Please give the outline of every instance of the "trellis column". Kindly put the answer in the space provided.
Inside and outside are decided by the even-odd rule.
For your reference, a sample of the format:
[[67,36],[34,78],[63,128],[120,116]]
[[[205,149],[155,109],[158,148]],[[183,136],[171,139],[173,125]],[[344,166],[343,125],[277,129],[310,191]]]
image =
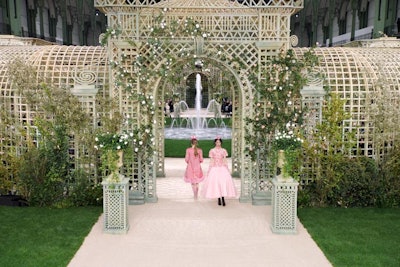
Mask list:
[[129,179],[125,178],[121,182],[117,183],[110,183],[106,181],[102,181],[103,189],[103,196],[104,224],[103,231],[107,233],[119,234],[120,233],[125,233],[129,230],[128,215],[128,189]]
[[298,183],[292,178],[286,181],[280,179],[274,178],[272,181],[273,186],[272,189],[272,223],[271,228],[272,232],[282,234],[292,234],[297,233],[297,199]]
[[304,88],[300,91],[302,98],[302,107],[307,110],[307,115],[305,119],[305,132],[306,136],[310,137],[312,136],[312,132],[316,125],[322,121],[322,107],[324,98],[326,93],[322,85],[322,81],[319,79],[313,79],[313,80],[309,78],[309,85],[302,87]]

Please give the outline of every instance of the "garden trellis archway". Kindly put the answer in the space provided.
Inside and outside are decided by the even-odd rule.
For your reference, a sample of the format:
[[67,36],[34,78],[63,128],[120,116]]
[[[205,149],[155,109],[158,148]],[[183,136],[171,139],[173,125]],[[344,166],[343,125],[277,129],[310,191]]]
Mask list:
[[[143,186],[135,189],[143,193],[146,201],[156,201],[155,181],[157,174],[162,175],[164,171],[163,138],[163,115],[161,109],[155,109],[154,116],[141,112],[140,101],[129,99],[132,93],[156,102],[163,101],[163,88],[168,88],[167,84],[173,72],[177,73],[183,69],[183,73],[193,71],[194,60],[203,59],[211,73],[219,71],[214,65],[218,64],[236,79],[233,88],[236,104],[233,119],[233,138],[232,143],[233,171],[239,173],[242,183],[240,200],[244,202],[251,201],[252,194],[258,190],[259,177],[258,166],[253,164],[249,155],[245,152],[247,147],[244,137],[244,119],[252,115],[254,89],[248,75],[254,71],[255,66],[261,66],[278,53],[290,47],[290,16],[302,8],[303,1],[290,1],[276,0],[272,1],[238,0],[234,1],[224,0],[177,0],[109,1],[97,0],[94,5],[107,15],[109,28],[104,39],[113,67],[110,72],[110,95],[119,102],[120,112],[131,119],[135,127],[145,127],[154,133],[154,144],[155,154],[140,154],[129,169],[131,179],[138,179],[133,184]],[[125,90],[128,83],[130,90]],[[126,74],[130,77],[121,78]]]
[[[99,102],[100,98],[110,98],[110,75],[108,50],[103,47],[86,47],[37,44],[36,40],[4,36],[0,38],[0,70],[0,106],[4,112],[0,118],[0,157],[3,161],[5,168],[12,168],[7,156],[19,156],[25,151],[24,140],[31,136],[34,142],[38,141],[35,125],[36,110],[29,108],[24,97],[19,94],[8,75],[9,66],[15,59],[19,58],[36,70],[39,76],[45,76],[52,86],[70,90],[79,100],[83,108],[91,119],[88,130],[98,127],[99,115],[105,112]],[[400,43],[397,39],[383,38],[376,40],[358,41],[359,45],[350,47],[314,48],[314,52],[320,60],[318,71],[324,74],[331,90],[346,101],[343,108],[351,114],[351,119],[345,122],[345,131],[357,129],[357,147],[360,154],[377,159],[384,157],[388,149],[398,138],[399,113],[398,104],[398,92],[399,84],[398,73],[400,58]],[[75,137],[71,142],[70,159],[73,166],[86,169],[95,183],[99,174],[95,168],[98,154],[93,148],[93,142],[82,144],[83,139]],[[256,185],[260,185],[262,181],[257,179],[256,169],[245,169],[242,163],[240,171],[243,186],[242,201],[249,200],[257,193]],[[241,97],[242,109],[246,109],[244,103],[251,103],[242,92],[244,87],[251,88],[241,76],[248,74],[238,72],[227,64],[210,57],[209,62],[233,73],[237,72],[235,90]],[[159,77],[152,85],[152,94],[157,98],[161,97],[163,84],[170,84],[166,78]],[[311,92],[302,102],[313,105],[318,104],[315,108],[322,105],[323,96]],[[301,58],[308,48],[293,48],[296,58]],[[176,65],[192,64],[192,60],[182,59]],[[11,184],[16,181],[10,176],[3,176],[5,181]],[[310,181],[315,177],[307,176],[302,182]],[[5,113],[9,114],[12,121],[3,118]],[[243,147],[236,146],[238,153],[242,153]],[[242,123],[242,117],[237,117],[236,123]],[[93,135],[89,135],[87,141],[93,141]],[[137,180],[137,175],[133,173],[131,178]],[[321,120],[321,114],[317,114],[316,119]],[[253,175],[248,177],[243,177],[243,173]],[[22,133],[17,131],[26,128]],[[162,169],[157,166],[155,170]]]
[[[237,143],[237,145],[232,145],[232,172],[235,174],[239,174],[241,169],[241,141],[242,133],[240,132],[243,127],[241,118],[243,117],[242,113],[243,107],[243,93],[244,91],[240,83],[240,78],[235,71],[228,66],[224,65],[224,63],[216,59],[208,58],[203,58],[202,61],[204,65],[203,70],[200,70],[193,65],[194,61],[191,59],[182,61],[177,63],[174,69],[181,69],[180,73],[174,74],[181,76],[181,84],[178,85],[169,83],[167,79],[160,79],[159,85],[154,87],[154,96],[160,104],[166,101],[164,98],[166,91],[173,92],[180,95],[184,98],[186,88],[184,88],[185,80],[184,78],[197,73],[207,73],[203,76],[209,76],[211,81],[212,76],[218,76],[223,72],[227,77],[232,77],[232,81],[229,92],[235,102],[231,128],[232,130],[232,143]],[[156,115],[156,125],[155,134],[157,142],[157,156],[158,160],[157,169],[157,176],[164,176],[164,128],[165,115],[162,109],[158,107]],[[208,100],[212,100],[211,95],[217,92],[215,88],[209,88],[208,92],[209,98]],[[175,89],[180,86],[181,89]]]

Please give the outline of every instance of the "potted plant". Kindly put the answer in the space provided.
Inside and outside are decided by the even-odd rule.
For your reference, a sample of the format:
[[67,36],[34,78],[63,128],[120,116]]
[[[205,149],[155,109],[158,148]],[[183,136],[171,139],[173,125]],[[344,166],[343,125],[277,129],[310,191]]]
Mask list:
[[286,132],[278,132],[275,136],[272,142],[272,147],[273,151],[277,153],[276,164],[277,168],[277,172],[278,178],[297,178],[296,171],[299,164],[299,159],[301,152],[301,148],[303,141],[301,138],[295,136],[292,131]]
[[129,139],[133,136],[133,133],[127,133],[125,132],[120,134],[112,133],[106,132],[108,133],[102,133],[96,136],[95,140],[96,144],[95,148],[102,151],[101,158],[102,163],[102,167],[104,170],[108,170],[111,174],[107,177],[107,181],[111,183],[117,183],[121,181],[121,176],[119,173],[119,169],[123,164],[123,153],[124,149],[128,147],[129,143]]

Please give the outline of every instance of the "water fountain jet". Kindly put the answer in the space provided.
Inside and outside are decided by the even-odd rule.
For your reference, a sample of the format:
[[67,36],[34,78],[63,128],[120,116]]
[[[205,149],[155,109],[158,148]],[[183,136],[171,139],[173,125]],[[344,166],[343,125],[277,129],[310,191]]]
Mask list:
[[[190,139],[191,136],[195,135],[200,140],[213,140],[217,135],[224,139],[231,139],[231,129],[227,128],[221,117],[221,105],[214,99],[210,101],[206,109],[202,109],[201,105],[202,99],[202,94],[201,73],[196,73],[196,86],[195,109],[193,110],[188,109],[188,105],[185,101],[181,101],[175,105],[178,107],[174,109],[174,116],[171,122],[171,127],[164,129],[165,139]],[[210,125],[215,126],[211,128],[208,126]]]

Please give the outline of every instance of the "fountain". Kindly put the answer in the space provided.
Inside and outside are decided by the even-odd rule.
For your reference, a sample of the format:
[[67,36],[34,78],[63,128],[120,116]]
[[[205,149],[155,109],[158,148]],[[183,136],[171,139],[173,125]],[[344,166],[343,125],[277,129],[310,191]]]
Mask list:
[[227,128],[221,116],[221,105],[214,99],[210,101],[206,109],[202,109],[201,106],[202,94],[201,76],[198,72],[196,75],[196,86],[195,109],[189,109],[187,104],[184,100],[179,102],[174,105],[174,112],[170,127],[165,129],[165,139],[190,139],[191,136],[195,135],[200,140],[213,140],[217,135],[224,139],[231,139],[231,129]]
[[196,114],[195,123],[196,121],[195,129],[196,131],[200,129],[200,120],[201,102],[201,93],[202,89],[201,80],[201,76],[198,72],[196,75],[196,91],[195,104]]

